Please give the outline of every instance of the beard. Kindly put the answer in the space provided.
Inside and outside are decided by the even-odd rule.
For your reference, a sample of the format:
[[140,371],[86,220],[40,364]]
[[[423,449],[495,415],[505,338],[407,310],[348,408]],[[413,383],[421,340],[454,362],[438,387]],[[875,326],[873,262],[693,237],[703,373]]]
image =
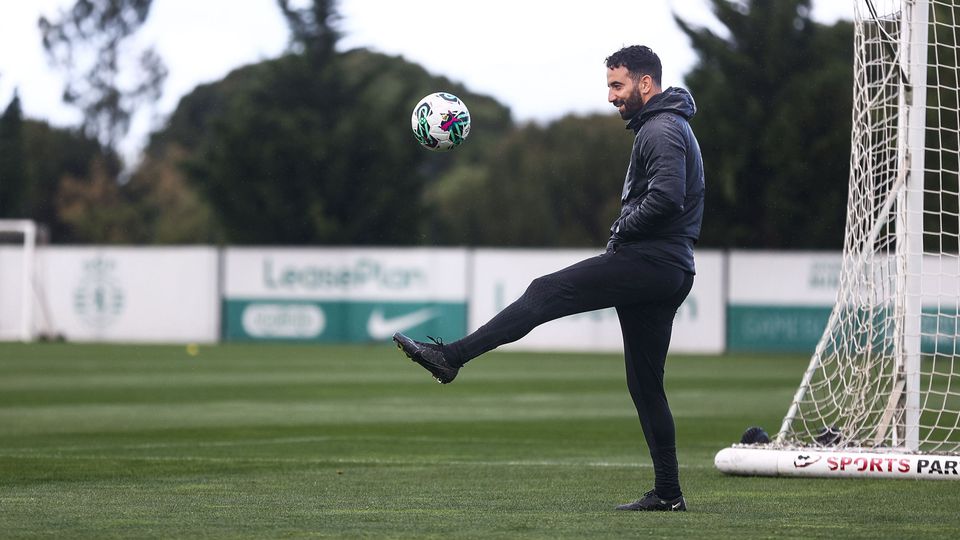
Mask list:
[[[626,99],[615,101],[614,105],[618,107],[618,112],[623,120],[629,120],[641,110],[643,105],[642,97],[638,88],[634,88],[634,90]],[[621,105],[624,108],[620,109]]]

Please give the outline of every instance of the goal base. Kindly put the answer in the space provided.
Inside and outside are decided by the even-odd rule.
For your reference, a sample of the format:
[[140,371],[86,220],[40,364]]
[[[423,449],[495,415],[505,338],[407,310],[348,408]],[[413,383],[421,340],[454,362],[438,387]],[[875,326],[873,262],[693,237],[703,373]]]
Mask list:
[[871,451],[815,449],[787,449],[759,448],[736,445],[718,452],[715,458],[716,468],[726,474],[742,476],[774,476],[838,478],[894,478],[960,480],[960,456],[930,455]]

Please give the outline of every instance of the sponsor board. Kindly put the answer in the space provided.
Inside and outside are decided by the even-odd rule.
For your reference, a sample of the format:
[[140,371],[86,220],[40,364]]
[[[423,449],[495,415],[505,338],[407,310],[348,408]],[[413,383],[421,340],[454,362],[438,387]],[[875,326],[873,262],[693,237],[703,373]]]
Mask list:
[[800,306],[738,305],[730,304],[727,309],[727,349],[733,351],[812,352],[823,333],[830,316],[832,306]]
[[389,340],[395,332],[409,333],[419,340],[430,334],[455,339],[465,334],[467,305],[467,252],[461,249],[363,249],[355,248],[277,249],[229,248],[225,253],[222,338],[233,341],[253,341],[365,342]]
[[811,352],[822,335],[836,300],[842,266],[841,253],[817,252],[760,252],[734,251],[729,254],[729,278],[726,346],[730,351],[760,351]]
[[388,340],[397,332],[409,333],[423,340],[425,336],[461,336],[466,325],[466,303],[416,302],[378,302],[322,301],[275,299],[232,299],[224,302],[224,339],[231,341],[258,341],[363,342]]
[[[823,334],[837,299],[842,267],[842,255],[838,253],[816,252],[758,252],[734,251],[729,254],[729,295],[726,313],[727,329],[726,345],[729,351],[772,351],[812,353]],[[923,261],[924,273],[938,278],[924,281],[922,295],[922,311],[920,319],[921,349],[924,353],[946,352],[952,355],[958,345],[956,334],[958,317],[957,300],[960,295],[960,280],[951,265],[958,260],[954,257],[926,257]]]
[[38,278],[42,283],[44,307],[35,311],[50,319],[45,324],[50,330],[72,341],[133,342],[215,342],[218,338],[217,251],[211,248],[51,247],[38,249]]
[[[35,305],[36,326],[81,341],[159,341],[276,340],[347,342],[383,341],[394,331],[409,332],[421,340],[428,334],[453,340],[480,326],[523,293],[531,280],[598,253],[594,250],[426,249],[309,248],[297,249],[229,248],[222,250],[222,269],[215,248],[48,247],[37,250],[37,275],[47,305]],[[698,274],[690,296],[677,313],[671,350],[677,352],[718,353],[725,351],[812,351],[825,327],[837,293],[841,260],[840,253],[731,252],[697,251]],[[622,340],[615,310],[608,309],[568,317],[542,325],[509,348],[524,350],[621,351]],[[941,277],[924,285],[921,322],[922,351],[952,354],[956,349],[960,282],[951,266],[957,259],[924,259],[924,269]],[[20,248],[0,246],[0,339],[16,339],[21,311]]]
[[[825,330],[831,313],[831,307],[740,306],[730,305],[727,310],[727,348],[731,351],[772,352],[803,352],[812,353]],[[960,342],[955,337],[960,313],[953,307],[934,308],[924,307],[920,318],[921,352],[928,354],[946,354],[952,356],[960,349]],[[892,325],[886,329],[893,331]]]
[[[471,331],[485,323],[508,304],[521,296],[532,280],[598,254],[595,250],[531,250],[479,249],[474,252],[473,279],[470,296],[469,327]],[[724,307],[723,292],[724,274],[723,253],[700,250],[696,256],[697,274],[692,291],[677,313],[670,350],[674,352],[721,353],[724,348]],[[610,308],[569,316],[543,324],[518,341],[503,348],[516,350],[555,350],[622,352],[622,337],[616,311]]]
[[729,302],[734,305],[746,305],[832,307],[836,300],[842,266],[842,255],[838,252],[785,252],[765,251],[759,252],[734,250],[729,253]]
[[224,294],[226,298],[258,298],[373,301],[449,301],[464,302],[466,298],[467,253],[461,249],[403,249],[321,248],[287,249],[227,248],[224,254]]

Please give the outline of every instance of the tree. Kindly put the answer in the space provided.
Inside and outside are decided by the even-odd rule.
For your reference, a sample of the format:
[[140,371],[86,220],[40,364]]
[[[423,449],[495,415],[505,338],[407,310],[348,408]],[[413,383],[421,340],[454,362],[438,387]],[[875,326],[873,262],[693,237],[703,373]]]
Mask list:
[[434,216],[433,227],[439,243],[504,246],[601,247],[609,236],[609,227],[619,214],[621,185],[633,139],[619,118],[612,115],[568,116],[546,125],[528,124],[511,131],[494,147],[489,150],[482,164],[458,167],[450,171],[428,191],[429,214]]
[[[422,206],[423,191],[449,167],[481,160],[480,153],[511,126],[509,111],[492,99],[470,93],[462,86],[428,74],[422,68],[401,59],[358,49],[331,57],[325,65],[315,66],[302,54],[293,54],[236,70],[218,83],[201,86],[182,99],[164,130],[153,136],[147,155],[156,155],[171,144],[189,150],[183,162],[187,180],[211,207],[226,241],[245,243],[407,244],[425,242],[427,233]],[[437,88],[446,88],[467,100],[475,122],[483,126],[465,146],[453,154],[436,155],[417,147],[409,128],[410,109],[420,97]]]
[[[85,135],[79,130],[54,127],[43,121],[25,120],[23,124],[23,137],[24,143],[23,162],[28,185],[26,201],[26,215],[37,221],[48,225],[52,239],[59,243],[80,242],[95,242],[101,240],[95,231],[88,228],[83,232],[77,230],[76,214],[68,220],[61,217],[59,205],[62,185],[67,178],[72,180],[74,191],[93,184],[99,178],[108,176],[113,185],[120,170],[120,159],[114,152],[104,149],[96,139]],[[135,228],[131,223],[116,234],[126,231],[132,234]]]
[[293,53],[310,55],[319,63],[323,63],[335,55],[335,46],[341,35],[336,26],[339,19],[335,0],[314,0],[306,7],[299,8],[292,6],[290,0],[277,0],[280,9],[289,26],[291,34],[291,48]]
[[15,93],[11,101],[0,116],[0,218],[26,217],[27,207],[27,193],[28,185],[23,156],[24,149],[23,132],[23,119],[19,96]]
[[[926,143],[927,149],[939,149],[939,151],[928,151],[925,157],[926,170],[924,206],[927,210],[924,214],[925,250],[931,252],[957,253],[960,249],[960,212],[960,120],[956,112],[960,107],[960,58],[958,51],[960,37],[954,25],[960,18],[960,4],[935,3],[930,19],[933,29],[930,33],[928,57],[930,64],[927,76],[927,91]],[[954,219],[944,219],[942,215],[953,215]],[[944,114],[952,110],[955,114]]]
[[61,180],[56,198],[57,214],[61,222],[68,227],[73,240],[81,242],[104,243],[127,243],[139,240],[143,238],[142,221],[136,205],[131,202],[124,191],[115,181],[116,175],[107,162],[101,158],[96,158],[91,162],[88,176],[81,178],[65,175]]
[[839,248],[842,244],[849,162],[852,82],[851,66],[853,29],[851,23],[841,22],[829,27],[810,20],[810,0],[746,1],[711,0],[713,12],[728,32],[724,37],[677,19],[677,23],[690,40],[700,59],[685,80],[697,101],[699,112],[692,122],[701,144],[707,177],[707,188],[702,245],[729,247],[774,248]]
[[201,243],[208,244],[223,243],[224,236],[213,214],[213,209],[189,183],[182,165],[189,152],[178,144],[170,144],[157,151],[146,155],[128,182],[122,185],[122,190],[136,208],[138,217],[138,230],[143,234],[137,241],[146,243],[175,244]]
[[[400,59],[361,50],[337,53],[336,3],[332,0],[306,2],[276,1],[291,30],[291,49],[283,57],[238,69],[221,81],[200,87],[183,98],[164,129],[153,135],[144,160],[126,185],[112,186],[104,181],[110,168],[100,165],[87,174],[71,174],[63,183],[56,205],[73,237],[91,238],[102,229],[104,241],[116,241],[125,233],[129,241],[368,244],[467,243],[530,245],[596,245],[603,242],[618,205],[616,198],[630,141],[614,118],[571,118],[549,126],[528,125],[516,132],[507,107]],[[106,72],[115,74],[116,44],[134,34],[148,16],[150,0],[79,0],[57,23],[41,21],[49,53],[68,67],[72,50],[97,50],[109,60]],[[440,89],[454,92],[468,102],[475,127],[468,144],[451,154],[433,154],[417,147],[408,129],[410,108],[423,95]],[[108,109],[89,108],[87,130],[113,140],[123,131],[122,107],[101,118],[92,113]],[[109,77],[95,79],[103,96],[119,96]],[[594,186],[598,177],[611,186]],[[96,226],[86,228],[81,220],[88,219]],[[135,215],[139,221],[124,226]]]
[[[69,10],[61,10],[56,19],[41,17],[38,22],[44,48],[49,60],[67,72],[67,82],[63,96],[65,102],[77,106],[83,112],[83,129],[85,134],[96,138],[107,147],[114,148],[117,141],[127,133],[133,112],[143,104],[155,102],[160,97],[167,70],[161,58],[151,46],[141,49],[134,65],[129,65],[132,37],[147,19],[153,0],[77,0]],[[133,81],[125,85],[120,81]]]
[[[45,52],[52,63],[66,72],[67,80],[63,98],[66,103],[77,106],[83,112],[83,129],[86,134],[98,138],[102,144],[111,148],[127,133],[134,111],[146,103],[153,103],[159,99],[168,71],[162,59],[152,46],[141,47],[136,54],[130,54],[136,43],[131,39],[149,18],[153,0],[76,0],[69,9],[61,9],[56,18],[39,17],[38,23]],[[340,34],[331,26],[336,17],[335,0],[316,0],[307,7],[294,7],[289,0],[276,0],[290,27],[292,47],[310,57],[317,64],[323,64],[326,58],[334,54],[334,47]]]

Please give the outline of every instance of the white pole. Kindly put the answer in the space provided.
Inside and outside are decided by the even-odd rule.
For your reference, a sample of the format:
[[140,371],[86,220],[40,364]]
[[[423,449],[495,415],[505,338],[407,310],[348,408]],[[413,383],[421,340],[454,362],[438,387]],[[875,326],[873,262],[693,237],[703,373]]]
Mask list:
[[24,243],[22,271],[21,330],[21,341],[26,342],[32,341],[33,335],[33,305],[35,296],[33,292],[34,280],[34,261],[36,234],[36,225],[31,221],[24,221],[23,226]]
[[907,79],[901,98],[901,166],[909,167],[906,186],[898,213],[897,241],[898,271],[902,272],[897,281],[903,309],[902,344],[902,370],[906,385],[903,446],[911,452],[919,449],[920,387],[923,246],[924,160],[927,66],[928,0],[904,0],[901,40],[901,64]]
[[37,231],[36,224],[30,220],[17,220],[0,220],[0,229],[8,231],[18,232],[23,235],[23,248],[21,252],[21,303],[20,307],[21,315],[19,334],[19,339],[25,343],[33,340],[33,306],[36,296],[34,291],[35,249]]

